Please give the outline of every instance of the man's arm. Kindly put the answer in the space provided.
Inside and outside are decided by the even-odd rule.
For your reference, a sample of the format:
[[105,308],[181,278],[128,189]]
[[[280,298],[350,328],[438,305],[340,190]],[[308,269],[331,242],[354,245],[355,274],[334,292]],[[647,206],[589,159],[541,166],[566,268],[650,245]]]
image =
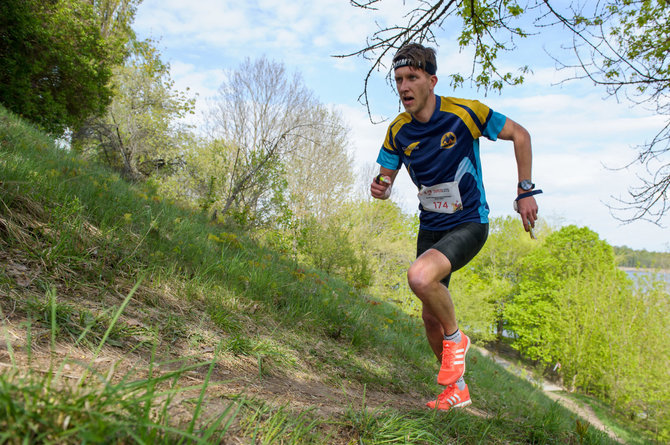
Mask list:
[[[498,135],[500,139],[513,141],[518,173],[518,183],[525,179],[532,180],[532,157],[531,140],[530,135],[526,129],[508,117],[502,129]],[[538,207],[534,197],[530,196],[517,201],[518,211],[521,216],[524,229],[528,231],[533,227],[537,219]],[[517,195],[525,191],[517,187]]]
[[386,178],[389,182],[383,181],[377,182],[374,178],[370,187],[370,191],[372,196],[377,199],[387,199],[390,195],[390,189],[397,175],[398,170],[392,170],[384,167],[380,167],[380,176]]

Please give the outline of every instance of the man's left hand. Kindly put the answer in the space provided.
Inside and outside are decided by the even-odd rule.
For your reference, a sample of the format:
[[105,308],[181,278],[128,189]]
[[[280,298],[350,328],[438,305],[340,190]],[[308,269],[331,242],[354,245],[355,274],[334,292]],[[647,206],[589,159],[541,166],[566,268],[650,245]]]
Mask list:
[[528,197],[522,198],[517,201],[518,214],[520,214],[525,231],[528,232],[535,226],[535,222],[537,219],[538,210],[538,206],[533,195]]

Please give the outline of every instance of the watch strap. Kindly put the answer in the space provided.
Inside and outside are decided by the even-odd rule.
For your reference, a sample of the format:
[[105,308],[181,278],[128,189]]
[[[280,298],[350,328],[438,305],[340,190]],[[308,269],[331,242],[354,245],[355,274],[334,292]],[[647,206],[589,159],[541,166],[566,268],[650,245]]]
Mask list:
[[519,194],[515,200],[516,201],[517,201],[524,198],[529,197],[534,195],[543,193],[544,192],[540,189],[536,190],[534,190],[527,192]]

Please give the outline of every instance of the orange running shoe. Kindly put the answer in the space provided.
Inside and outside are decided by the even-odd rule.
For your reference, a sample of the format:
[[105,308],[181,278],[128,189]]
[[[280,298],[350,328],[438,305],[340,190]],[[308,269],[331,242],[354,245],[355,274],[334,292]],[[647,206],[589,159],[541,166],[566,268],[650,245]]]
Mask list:
[[470,398],[468,386],[465,383],[465,389],[459,390],[456,384],[447,386],[443,392],[437,397],[437,400],[432,400],[426,403],[426,404],[430,409],[447,410],[454,408],[469,406],[472,403]]
[[441,365],[437,379],[437,383],[443,386],[447,386],[453,384],[465,374],[465,356],[470,346],[470,339],[461,330],[461,341],[457,343],[443,339],[443,348]]

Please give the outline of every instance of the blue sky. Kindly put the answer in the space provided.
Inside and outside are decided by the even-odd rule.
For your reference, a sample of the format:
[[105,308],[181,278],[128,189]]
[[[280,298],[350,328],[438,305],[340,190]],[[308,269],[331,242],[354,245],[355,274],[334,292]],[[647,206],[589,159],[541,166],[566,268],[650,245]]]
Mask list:
[[[502,93],[484,93],[468,86],[454,90],[449,86],[447,74],[467,70],[472,62],[467,52],[459,52],[453,31],[437,31],[438,73],[437,94],[477,99],[523,125],[532,134],[534,155],[533,181],[546,192],[538,197],[541,217],[554,226],[569,224],[588,226],[611,244],[658,251],[670,251],[670,230],[645,221],[623,224],[611,215],[608,205],[616,205],[615,197],[627,198],[628,187],[637,184],[636,175],[642,168],[618,170],[636,157],[634,146],[652,138],[664,122],[664,118],[608,97],[603,90],[585,81],[559,82],[570,75],[566,72],[558,72],[546,51],[563,56],[559,32],[530,37],[519,43],[519,49],[504,56],[500,62],[511,70],[527,63],[533,70],[522,86],[505,88]],[[360,58],[336,59],[332,55],[349,53],[360,49],[379,24],[400,23],[404,13],[414,1],[384,0],[379,11],[365,11],[351,6],[348,0],[321,0],[286,2],[271,0],[232,1],[228,0],[144,0],[138,10],[134,27],[139,37],[156,39],[178,89],[198,93],[197,110],[202,112],[230,71],[235,69],[248,57],[254,59],[263,56],[284,64],[290,72],[300,72],[306,86],[323,102],[340,110],[350,128],[351,151],[356,163],[354,170],[364,172],[374,163],[388,123],[374,124],[369,121],[365,107],[358,102],[370,62]],[[491,142],[482,138],[481,146],[484,180],[492,216],[513,215],[511,204],[516,192],[516,169],[511,142]],[[384,73],[378,73],[370,81],[372,113],[381,118],[393,118],[398,112],[397,98],[386,82]],[[417,204],[416,191],[405,172],[401,172],[392,197],[409,212],[415,211]],[[670,214],[661,221],[666,226],[670,225]]]

